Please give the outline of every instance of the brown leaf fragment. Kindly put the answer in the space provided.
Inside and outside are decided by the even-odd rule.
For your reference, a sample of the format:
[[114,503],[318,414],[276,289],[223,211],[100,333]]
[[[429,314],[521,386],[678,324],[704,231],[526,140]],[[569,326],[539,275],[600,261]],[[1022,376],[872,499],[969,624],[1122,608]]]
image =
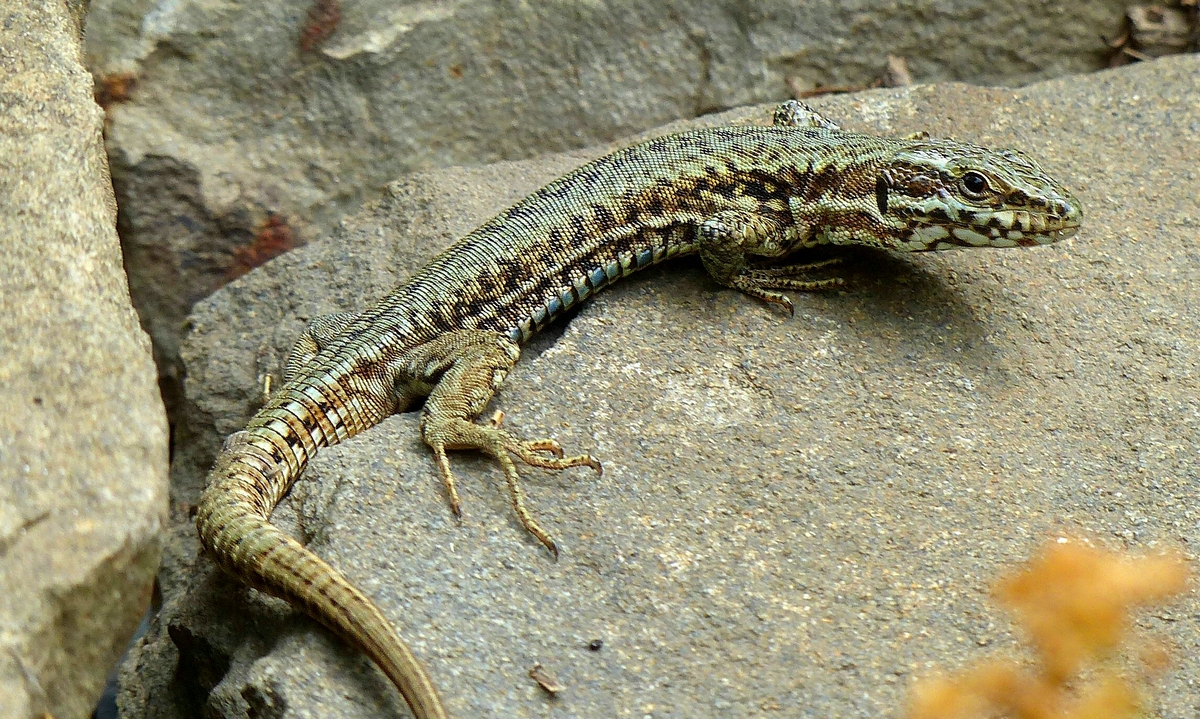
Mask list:
[[1190,31],[1187,14],[1184,10],[1156,5],[1135,5],[1127,8],[1126,17],[1128,22],[1132,48],[1145,55],[1155,57],[1186,52],[1189,43]]
[[540,662],[534,664],[527,674],[536,681],[541,688],[551,695],[555,695],[564,690],[564,686],[559,683],[557,679],[546,670]]
[[1132,61],[1144,61],[1167,55],[1196,51],[1200,42],[1200,15],[1197,11],[1197,0],[1183,0],[1178,8],[1154,4],[1128,6],[1125,15],[1125,27],[1120,35],[1105,42],[1114,51],[1109,60],[1110,66],[1116,67]]
[[913,84],[913,80],[904,57],[888,54],[882,80],[883,87],[898,87],[909,86]]

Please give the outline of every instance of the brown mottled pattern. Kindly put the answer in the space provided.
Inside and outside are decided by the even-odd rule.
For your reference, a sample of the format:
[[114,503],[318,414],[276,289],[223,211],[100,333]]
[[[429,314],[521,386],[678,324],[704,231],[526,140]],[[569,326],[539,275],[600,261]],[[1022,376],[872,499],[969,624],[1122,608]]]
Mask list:
[[[220,565],[253,586],[293,602],[371,656],[397,686],[419,719],[443,719],[447,714],[427,674],[376,607],[333,568],[268,523],[270,513],[319,448],[349,438],[428,393],[421,426],[455,502],[444,447],[479,446],[503,464],[511,451],[526,463],[557,468],[599,464],[587,456],[559,459],[537,454],[557,451],[552,441],[519,442],[500,429],[469,424],[485,406],[518,354],[516,346],[565,310],[623,276],[667,258],[697,252],[715,278],[759,298],[787,303],[773,288],[810,289],[826,285],[744,267],[746,254],[772,259],[820,243],[855,244],[909,251],[965,246],[1044,244],[1072,234],[1082,215],[1078,202],[1023,155],[947,141],[886,139],[846,133],[805,106],[791,102],[776,112],[777,123],[801,125],[722,127],[660,137],[594,161],[553,182],[469,234],[361,315],[328,317],[297,343],[287,382],[223,449],[198,508],[197,525],[203,545]],[[524,511],[511,460],[506,466],[514,506],[526,527],[554,551],[553,542]]]

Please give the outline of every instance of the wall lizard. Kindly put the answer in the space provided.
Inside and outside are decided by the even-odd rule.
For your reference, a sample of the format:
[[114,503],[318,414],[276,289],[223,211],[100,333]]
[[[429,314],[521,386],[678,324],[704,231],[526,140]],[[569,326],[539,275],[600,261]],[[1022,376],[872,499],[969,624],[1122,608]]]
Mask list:
[[601,464],[589,455],[566,456],[554,439],[522,440],[494,422],[475,422],[520,356],[520,345],[564,312],[622,277],[669,258],[696,253],[715,282],[792,311],[792,302],[781,290],[809,291],[839,286],[839,278],[813,279],[809,273],[832,262],[784,265],[776,261],[797,250],[823,244],[867,246],[900,251],[1044,245],[1075,234],[1082,218],[1081,204],[1023,153],[918,137],[895,139],[848,133],[801,102],[789,101],[776,109],[773,126],[722,126],[658,137],[595,160],[540,189],[464,237],[366,311],[317,317],[295,343],[284,370],[284,383],[242,431],[230,435],[216,461],[195,518],[202,544],[219,565],[252,586],[289,601],[369,655],[399,689],[418,719],[449,717],[427,673],[376,606],[332,567],[269,523],[270,514],[319,448],[346,440],[425,396],[419,427],[443,480],[451,510],[458,516],[461,506],[446,450],[479,449],[501,464],[514,510],[525,528],[557,556],[557,545],[526,508],[515,462],[556,470]]

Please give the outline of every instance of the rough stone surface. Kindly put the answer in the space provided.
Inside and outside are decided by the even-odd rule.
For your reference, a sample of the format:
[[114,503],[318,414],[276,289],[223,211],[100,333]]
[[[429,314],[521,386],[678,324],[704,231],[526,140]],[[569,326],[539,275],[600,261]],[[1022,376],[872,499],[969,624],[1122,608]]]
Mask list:
[[0,586],[0,717],[78,719],[89,716],[109,672],[146,608],[158,562],[167,495],[167,430],[147,337],[138,326],[122,269],[113,198],[101,134],[103,112],[92,102],[92,80],[81,64],[79,26],[84,4],[42,0],[7,1],[0,5],[0,308]]
[[110,106],[109,146],[121,214],[120,225],[136,306],[154,340],[170,411],[179,396],[178,328],[194,302],[230,279],[237,249],[253,258],[270,255],[269,212],[285,221],[291,244],[322,236],[345,214],[403,172],[521,158],[600,143],[680,118],[747,104],[782,99],[792,86],[865,84],[880,76],[888,53],[904,56],[918,82],[951,79],[1007,85],[1100,67],[1106,50],[1099,38],[1119,31],[1124,3],[1119,0],[1071,4],[1018,0],[981,6],[977,0],[923,0],[883,6],[875,2],[620,0],[615,2],[458,0],[441,2],[345,1],[326,44],[307,52],[300,49],[312,4],[330,6],[338,0],[230,3],[223,0],[95,0],[88,28],[88,57],[94,73],[103,78],[137,77],[130,101]]
[[[497,467],[472,453],[452,457],[465,503],[465,520],[454,522],[413,413],[397,416],[346,444],[321,452],[274,518],[342,570],[378,602],[427,665],[455,717],[895,716],[912,678],[937,666],[951,668],[1016,646],[1008,619],[987,598],[990,581],[1048,537],[1070,534],[1141,552],[1171,546],[1196,551],[1200,429],[1200,316],[1193,300],[1200,273],[1195,237],[1200,221],[1200,104],[1200,57],[1179,57],[1010,91],[948,84],[823,100],[819,107],[850,129],[892,134],[919,131],[1028,150],[1084,201],[1086,226],[1075,238],[1044,249],[952,252],[919,256],[850,252],[844,292],[798,296],[794,319],[711,283],[696,262],[684,260],[645,272],[600,295],[553,335],[535,340],[495,401],[514,430],[595,452],[606,473],[524,471],[532,508],[564,549],[556,563],[522,530],[509,508]],[[411,176],[347,223],[336,236],[268,264],[198,305],[185,351],[189,374],[188,437],[173,481],[180,502],[192,501],[221,436],[240,427],[255,405],[260,373],[274,366],[309,316],[361,306],[490,213],[594,153]],[[406,715],[400,699],[370,662],[285,605],[232,583],[197,554],[193,528],[182,522],[163,565],[164,611],[124,669],[121,702],[124,717],[374,717]],[[1175,719],[1195,717],[1200,658],[1200,603],[1192,595],[1138,623],[1172,640],[1176,666],[1162,677],[1153,715]],[[550,700],[526,674],[538,661],[567,688]],[[710,119],[767,118],[763,107]]]

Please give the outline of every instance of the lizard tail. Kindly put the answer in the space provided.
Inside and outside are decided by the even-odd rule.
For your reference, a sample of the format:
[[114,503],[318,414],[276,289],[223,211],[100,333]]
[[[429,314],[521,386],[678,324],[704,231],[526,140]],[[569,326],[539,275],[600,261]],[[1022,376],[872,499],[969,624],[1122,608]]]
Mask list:
[[298,475],[282,467],[272,451],[256,442],[250,431],[233,435],[218,459],[197,509],[196,523],[202,544],[222,568],[258,589],[288,601],[320,621],[347,642],[361,649],[383,670],[403,696],[417,719],[449,719],[434,686],[414,655],[372,601],[353,586],[342,574],[266,520],[291,483],[281,475]]

